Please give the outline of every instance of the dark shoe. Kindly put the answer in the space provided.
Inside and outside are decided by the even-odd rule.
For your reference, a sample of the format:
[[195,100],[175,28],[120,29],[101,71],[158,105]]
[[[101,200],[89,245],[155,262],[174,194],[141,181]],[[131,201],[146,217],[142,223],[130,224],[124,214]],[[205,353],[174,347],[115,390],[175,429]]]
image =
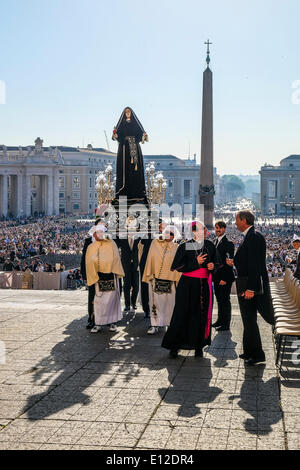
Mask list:
[[240,358],[245,360],[249,360],[250,358],[250,356],[244,354],[240,354],[239,357]]
[[150,312],[144,312],[144,318],[150,318]]
[[203,350],[201,349],[196,349],[195,352],[195,357],[203,358]]
[[124,312],[126,312],[130,311],[130,307],[125,307],[124,310]]
[[217,320],[216,322],[214,322],[211,326],[215,328],[220,326],[220,324]]
[[86,329],[92,329],[94,326],[94,322],[90,321],[89,320],[86,326]]
[[216,329],[216,331],[229,331],[229,328],[222,326],[217,326]]
[[178,356],[178,351],[176,350],[171,350],[169,354],[170,357],[173,358],[177,358]]
[[132,309],[137,310],[137,306],[135,304],[134,306],[133,304]]
[[265,362],[265,358],[260,359],[256,360],[258,359],[249,358],[251,359],[245,360],[245,364],[249,366],[252,366],[257,365],[261,363],[264,363]]

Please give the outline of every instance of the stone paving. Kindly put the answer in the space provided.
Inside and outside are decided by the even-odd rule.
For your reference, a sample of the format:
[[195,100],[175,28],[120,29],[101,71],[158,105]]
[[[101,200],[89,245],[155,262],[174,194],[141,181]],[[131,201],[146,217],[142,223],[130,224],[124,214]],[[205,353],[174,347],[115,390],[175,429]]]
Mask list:
[[149,323],[141,313],[130,313],[124,318],[117,333],[102,332],[92,336],[86,328],[87,291],[19,291],[1,290],[0,295],[0,339],[6,345],[6,362],[0,366],[0,449],[173,449],[260,449],[300,449],[300,375],[284,365],[284,377],[280,379],[274,364],[275,355],[271,327],[259,319],[267,360],[265,365],[246,368],[240,359],[242,327],[235,296],[232,297],[233,309],[232,332],[214,333],[211,347],[206,349],[204,359],[195,358],[193,352],[183,351],[178,359],[170,359],[167,351],[160,347],[163,331],[153,337],[146,334]]

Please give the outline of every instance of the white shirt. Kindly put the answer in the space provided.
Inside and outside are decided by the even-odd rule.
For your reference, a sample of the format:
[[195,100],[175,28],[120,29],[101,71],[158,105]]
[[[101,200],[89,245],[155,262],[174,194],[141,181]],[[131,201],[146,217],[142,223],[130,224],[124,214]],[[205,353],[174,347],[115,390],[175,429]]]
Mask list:
[[216,246],[218,246],[222,239],[226,234],[224,233],[222,236],[218,237],[217,236],[217,241]]
[[251,228],[254,226],[249,226],[243,233],[244,236],[246,237],[247,234],[250,229]]

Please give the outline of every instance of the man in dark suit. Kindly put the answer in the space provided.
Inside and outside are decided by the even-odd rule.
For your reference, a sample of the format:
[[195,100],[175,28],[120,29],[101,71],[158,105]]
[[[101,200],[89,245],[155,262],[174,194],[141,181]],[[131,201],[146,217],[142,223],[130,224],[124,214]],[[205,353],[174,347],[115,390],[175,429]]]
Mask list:
[[121,250],[121,259],[125,275],[123,282],[123,286],[125,302],[125,307],[124,311],[128,312],[131,308],[136,309],[136,302],[139,289],[139,275],[138,268],[139,264],[138,255],[138,245],[140,238],[133,237],[135,236],[128,233],[128,238],[124,239],[120,239],[116,240],[117,245]]
[[14,266],[10,259],[11,258],[7,258],[4,263],[3,266],[2,270],[5,272],[12,272],[14,268]]
[[217,331],[226,331],[230,329],[231,313],[231,307],[230,296],[232,284],[234,280],[233,268],[226,263],[226,259],[233,259],[234,255],[234,246],[233,242],[229,241],[225,233],[226,231],[226,223],[223,221],[218,221],[215,225],[215,231],[217,238],[215,244],[217,252],[217,257],[218,263],[213,277],[214,283],[214,289],[218,305],[218,317],[216,322],[212,326],[216,328]]
[[257,313],[258,311],[269,324],[274,325],[274,313],[270,291],[268,274],[266,267],[266,243],[263,235],[255,231],[254,226],[255,216],[249,211],[239,211],[236,216],[236,225],[238,230],[242,232],[243,240],[236,253],[233,260],[226,260],[227,264],[233,266],[233,262],[237,270],[237,287],[239,304],[244,328],[243,339],[243,354],[239,356],[249,365],[254,365],[265,360],[265,354],[262,348],[261,338],[257,322]]
[[294,234],[292,242],[292,244],[295,250],[297,250],[297,254],[296,269],[294,273],[294,277],[300,280],[300,236],[298,236]]

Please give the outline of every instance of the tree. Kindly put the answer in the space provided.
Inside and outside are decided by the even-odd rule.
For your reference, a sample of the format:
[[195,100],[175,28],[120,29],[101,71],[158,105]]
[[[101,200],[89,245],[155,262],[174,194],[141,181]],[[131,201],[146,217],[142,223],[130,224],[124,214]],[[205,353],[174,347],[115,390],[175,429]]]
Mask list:
[[245,186],[243,182],[238,176],[234,175],[224,175],[222,178],[222,182],[224,186],[225,192],[225,197],[229,200],[233,200],[244,195],[245,191]]

